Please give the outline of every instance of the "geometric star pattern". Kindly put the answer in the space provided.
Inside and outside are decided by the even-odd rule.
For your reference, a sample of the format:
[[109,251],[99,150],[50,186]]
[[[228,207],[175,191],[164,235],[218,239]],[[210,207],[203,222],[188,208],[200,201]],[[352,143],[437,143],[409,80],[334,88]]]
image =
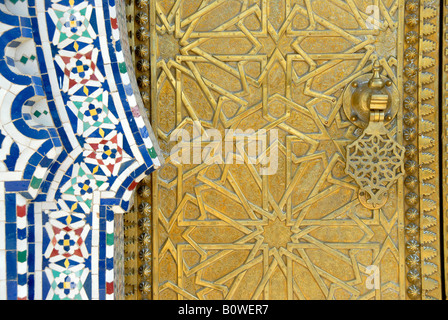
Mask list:
[[[386,6],[386,20],[395,22],[383,31],[369,29],[364,21],[366,5],[361,1],[277,1],[217,1],[191,4],[187,1],[153,1],[151,9],[158,18],[152,30],[155,35],[151,40],[158,50],[155,81],[158,121],[155,126],[167,163],[156,175],[154,213],[158,232],[152,297],[159,299],[340,299],[398,298],[400,273],[397,226],[399,214],[395,186],[390,189],[391,205],[377,210],[368,210],[358,201],[358,187],[344,171],[347,145],[358,137],[342,111],[342,89],[355,78],[371,71],[373,60],[378,58],[390,80],[396,81],[395,61],[397,44],[392,36],[382,43],[375,41],[400,29],[395,5]],[[269,153],[261,155],[255,163],[247,161],[247,144],[225,156],[239,160],[241,164],[229,164],[222,161],[187,165],[172,161],[169,153],[176,134],[182,128],[192,133],[195,125],[201,133],[208,128],[266,130],[268,136],[276,130],[278,151],[278,168],[272,175],[261,175],[261,162]],[[379,290],[368,289],[365,285],[372,264],[384,269]]]

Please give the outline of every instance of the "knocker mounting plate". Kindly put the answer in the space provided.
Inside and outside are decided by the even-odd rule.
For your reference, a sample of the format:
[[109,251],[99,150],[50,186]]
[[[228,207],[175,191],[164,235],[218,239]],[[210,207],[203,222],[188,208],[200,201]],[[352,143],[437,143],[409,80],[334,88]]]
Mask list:
[[357,78],[350,83],[345,90],[343,97],[343,110],[348,120],[358,127],[365,129],[369,125],[371,109],[370,108],[371,97],[373,93],[388,95],[389,97],[386,108],[384,111],[384,124],[386,125],[392,121],[397,114],[400,102],[399,91],[395,84],[391,80],[384,76],[380,75],[380,79],[385,83],[384,87],[380,89],[373,89],[368,86],[371,81],[374,73],[368,73]]
[[404,158],[405,148],[396,142],[391,135],[386,126],[397,114],[399,103],[399,93],[393,82],[380,74],[381,67],[375,62],[373,68],[373,73],[364,75],[354,80],[344,92],[344,110],[350,121],[360,127],[365,129],[359,138],[347,147],[347,162],[345,172],[354,179],[360,188],[358,195],[360,202],[369,209],[378,209],[386,204],[388,197],[388,189],[404,174]]

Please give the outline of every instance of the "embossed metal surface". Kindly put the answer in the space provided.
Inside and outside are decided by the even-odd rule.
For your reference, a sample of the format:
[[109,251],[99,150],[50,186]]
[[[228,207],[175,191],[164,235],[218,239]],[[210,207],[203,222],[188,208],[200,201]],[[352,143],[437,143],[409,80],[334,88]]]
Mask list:
[[[437,119],[434,81],[437,47],[432,45],[438,35],[437,22],[438,1],[370,0],[156,0],[149,3],[149,34],[151,102],[151,120],[168,163],[140,188],[147,187],[151,198],[145,200],[142,191],[136,195],[137,218],[144,218],[142,203],[150,205],[152,236],[139,240],[140,251],[152,246],[152,267],[146,276],[143,269],[139,274],[139,298],[168,299],[421,299],[440,298],[440,264],[437,211],[437,184],[433,157],[437,155],[437,143],[434,138]],[[371,71],[375,59],[382,65],[384,75],[398,88],[400,103],[396,117],[385,126],[397,144],[406,146],[405,175],[389,189],[387,202],[379,209],[368,210],[358,200],[359,186],[345,173],[347,146],[360,137],[362,131],[347,118],[343,109],[343,90],[355,79]],[[242,164],[208,163],[178,164],[169,155],[176,143],[175,134],[181,130],[205,132],[212,127],[224,133],[226,129],[266,130],[269,135],[278,134],[278,168],[273,175],[260,175],[261,161],[253,163],[244,153],[247,144],[230,155]],[[377,270],[380,277],[373,280],[373,270]],[[149,263],[138,261],[140,267]]]

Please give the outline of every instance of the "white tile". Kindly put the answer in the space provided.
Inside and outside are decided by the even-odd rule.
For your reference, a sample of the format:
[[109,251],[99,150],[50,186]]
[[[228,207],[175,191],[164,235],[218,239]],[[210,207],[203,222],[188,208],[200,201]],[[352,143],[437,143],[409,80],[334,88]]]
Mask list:
[[42,145],[43,141],[43,140],[34,139],[30,139],[28,146],[33,152],[38,150],[41,145]]
[[42,255],[43,257],[42,248],[42,243],[36,243],[35,246],[35,269],[37,274],[37,271],[42,271],[42,260],[43,262]]
[[[0,75],[0,88],[5,92],[9,92],[10,86],[11,88],[12,83],[7,80],[7,79]],[[3,93],[3,95],[4,96],[5,93]],[[2,96],[2,100],[3,98]]]
[[2,111],[0,114],[0,119],[3,126],[11,122],[10,112],[6,111],[11,110],[11,106],[15,96],[8,91],[7,92],[3,90],[0,93],[2,97]]
[[[3,222],[5,222],[6,219],[5,214],[5,201],[1,200],[0,200],[0,223]],[[4,188],[2,192],[0,189],[0,194],[3,195],[4,195]],[[0,185],[2,185],[4,184],[0,182]],[[1,234],[1,230],[0,232]],[[0,248],[1,250],[1,246]]]
[[42,210],[57,210],[57,204],[54,202],[49,202],[51,201],[42,203]]
[[106,270],[106,282],[113,282],[114,280],[114,271],[112,270]]
[[114,247],[113,245],[111,246],[106,246],[106,258],[113,258],[114,254]]
[[42,300],[42,273],[41,271],[37,271],[33,274],[35,275],[34,280],[34,281],[35,291],[34,289],[35,300]]
[[[37,10],[37,17],[39,30],[46,31],[44,30],[48,30],[47,28],[45,12],[41,12],[40,10]],[[39,32],[42,44],[44,42],[49,42],[48,33],[46,32]]]
[[91,281],[92,281],[91,285],[92,289],[92,300],[99,300],[99,292],[98,279],[98,275],[92,274]]
[[47,70],[50,77],[50,82],[51,80],[51,79],[55,79],[57,78],[56,76],[53,57],[51,47],[49,42],[45,41],[46,42],[42,42],[42,48],[45,60]]
[[[5,89],[2,87],[2,83],[0,81],[0,105],[4,104],[3,103],[3,100],[7,92],[7,89]],[[1,76],[0,79],[1,81]],[[3,120],[3,117],[2,118]]]
[[45,1],[40,0],[36,0],[36,6],[37,12],[45,12]]
[[104,191],[101,193],[103,198],[113,198],[115,196],[115,192],[111,191]]
[[98,26],[99,36],[98,36],[102,53],[103,61],[103,63],[108,65],[111,63],[109,50],[108,49],[107,35],[104,24],[99,23]]
[[[28,159],[35,153],[37,149],[35,150],[32,149],[28,147],[24,148],[23,149],[20,153],[19,159],[17,164],[16,165],[16,170],[22,172],[28,163]],[[0,181],[2,177],[0,174]]]
[[0,250],[0,281],[6,281],[6,251],[4,250]]
[[113,233],[114,233],[114,221],[106,221],[106,233],[110,234]]
[[[15,181],[20,180],[22,179],[23,171],[18,171],[16,172],[2,172],[2,174],[0,176],[0,181]],[[17,167],[16,168],[17,170]]]
[[27,240],[25,239],[23,240],[17,240],[17,250],[20,251],[26,251],[28,248]]
[[98,267],[99,251],[98,247],[92,247],[91,250],[91,259],[92,263],[91,272],[93,274],[98,274]]
[[[113,81],[114,77],[113,71],[110,65],[111,64],[106,64],[104,67],[106,74],[106,78],[108,79],[109,89],[110,87],[110,92],[119,94],[118,93],[117,89],[114,79]],[[117,100],[114,99],[114,102],[116,106],[117,104]],[[121,105],[121,100],[118,100],[120,104],[118,105]],[[119,109],[121,108],[117,108],[117,112]]]
[[21,285],[17,287],[17,295],[19,298],[23,298],[27,297],[28,291],[28,286],[26,285]]
[[19,94],[25,87],[22,85],[12,84],[9,90],[9,92],[15,95]]
[[0,280],[0,300],[7,300],[7,295],[6,295],[7,293],[6,280]]
[[42,226],[42,214],[40,213],[36,213],[34,214],[35,220],[35,242],[38,243],[42,243],[43,239]]
[[93,247],[98,247],[99,245],[99,239],[98,224],[95,229],[93,223],[92,222],[92,249],[93,251]]
[[[47,199],[54,199],[58,184],[61,180],[63,173],[64,172],[58,171],[55,176],[52,183],[51,184],[47,194]],[[54,179],[59,178],[56,180]]]
[[5,123],[4,128],[5,130],[10,137],[14,137],[14,142],[15,142],[24,146],[30,145],[29,144],[29,140],[31,139],[26,137],[18,131],[12,122],[10,122],[6,124]]
[[[5,241],[6,243],[5,236],[5,224],[4,222],[0,222],[0,251],[3,250],[7,249],[6,248]],[[1,265],[1,261],[0,263]]]
[[17,263],[17,270],[18,274],[23,274],[27,273],[28,268],[27,267],[27,262],[22,262],[24,263]]
[[127,96],[128,102],[131,107],[134,106],[138,105],[137,104],[136,99],[134,94],[130,95],[132,96]]

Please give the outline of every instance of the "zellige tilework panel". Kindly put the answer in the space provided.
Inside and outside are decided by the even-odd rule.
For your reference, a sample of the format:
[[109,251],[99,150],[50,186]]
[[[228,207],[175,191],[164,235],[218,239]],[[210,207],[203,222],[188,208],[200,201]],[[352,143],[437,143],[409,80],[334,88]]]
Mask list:
[[0,0],[0,101],[1,105],[0,122],[0,248],[0,299],[114,299],[114,213],[128,210],[132,193],[138,181],[161,165],[160,153],[142,106],[131,65],[121,4],[114,1],[46,0]]

